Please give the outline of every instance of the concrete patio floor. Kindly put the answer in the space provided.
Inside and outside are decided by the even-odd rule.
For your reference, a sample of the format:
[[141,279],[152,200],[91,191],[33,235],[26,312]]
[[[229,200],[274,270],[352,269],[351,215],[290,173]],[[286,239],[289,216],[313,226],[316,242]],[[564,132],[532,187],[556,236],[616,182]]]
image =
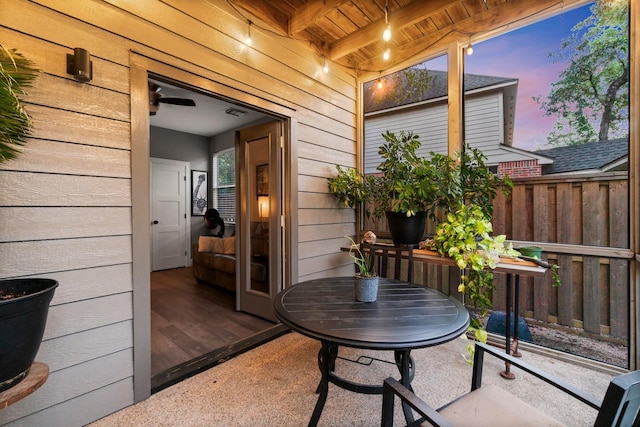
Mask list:
[[[146,400],[93,423],[91,427],[134,426],[306,426],[317,399],[315,392],[320,376],[317,364],[319,342],[296,333],[289,333],[270,342],[157,393]],[[468,341],[456,339],[444,345],[412,351],[416,366],[416,373],[413,386],[417,394],[434,407],[438,407],[468,390],[470,386],[471,368],[464,358]],[[592,425],[596,415],[596,411],[522,372],[512,367],[517,379],[505,380],[498,373],[505,367],[494,358],[486,357],[483,382],[496,384],[523,398],[532,405],[570,426]],[[524,360],[561,378],[599,399],[603,397],[610,379],[623,370],[599,363],[595,370],[589,360],[573,356],[563,360],[533,351],[521,345]],[[375,426],[380,424],[381,396],[356,394],[330,385],[329,395],[318,426]],[[374,359],[368,367],[338,358],[335,369],[340,375],[359,382],[380,383],[388,376],[398,376],[395,366]],[[352,359],[364,354],[376,358],[390,360],[391,352],[376,352],[341,348],[339,356]],[[396,417],[400,426],[401,411],[396,411]]]

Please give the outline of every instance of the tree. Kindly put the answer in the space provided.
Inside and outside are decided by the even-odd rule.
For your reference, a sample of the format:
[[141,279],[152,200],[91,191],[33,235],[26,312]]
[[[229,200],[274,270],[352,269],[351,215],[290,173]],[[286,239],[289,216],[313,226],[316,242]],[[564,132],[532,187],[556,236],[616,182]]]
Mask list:
[[421,101],[424,93],[428,91],[431,86],[432,76],[429,71],[425,68],[425,64],[420,64],[380,78],[376,83],[380,83],[381,88],[373,82],[365,87],[372,104],[378,106],[389,104],[388,106],[397,106],[411,103]]
[[39,72],[30,61],[14,49],[8,49],[0,44],[0,162],[12,159],[20,152],[19,147],[25,144],[31,129],[31,119],[24,107],[23,97],[26,93],[26,89],[30,87]]
[[[592,141],[607,141],[611,136],[620,137],[628,135],[628,114],[629,70],[628,7],[626,1],[599,1],[591,7],[592,15],[573,27],[571,36],[563,41],[559,50],[548,55],[555,62],[568,60],[568,67],[559,74],[559,80],[553,83],[548,97],[543,100],[539,97],[534,98],[545,112],[545,116],[558,116],[554,129],[547,139],[549,144],[558,146],[579,144]],[[594,126],[598,126],[597,134]]]

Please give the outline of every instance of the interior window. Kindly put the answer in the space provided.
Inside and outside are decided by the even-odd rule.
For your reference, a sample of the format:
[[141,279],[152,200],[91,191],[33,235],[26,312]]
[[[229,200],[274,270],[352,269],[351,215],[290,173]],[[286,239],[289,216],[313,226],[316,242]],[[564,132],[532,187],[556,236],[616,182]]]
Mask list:
[[235,198],[235,150],[232,148],[216,152],[213,156],[212,162],[213,178],[213,202],[212,206],[218,210],[225,223],[236,223]]

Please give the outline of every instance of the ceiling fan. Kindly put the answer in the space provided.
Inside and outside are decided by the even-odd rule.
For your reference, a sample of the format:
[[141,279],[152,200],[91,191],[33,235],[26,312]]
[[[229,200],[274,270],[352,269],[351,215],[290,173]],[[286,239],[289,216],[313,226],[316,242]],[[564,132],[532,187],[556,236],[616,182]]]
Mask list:
[[195,101],[191,99],[187,98],[173,97],[165,97],[160,93],[162,88],[158,85],[152,82],[148,82],[149,90],[149,107],[150,115],[152,116],[156,114],[158,110],[160,103],[183,106],[195,107],[196,105]]

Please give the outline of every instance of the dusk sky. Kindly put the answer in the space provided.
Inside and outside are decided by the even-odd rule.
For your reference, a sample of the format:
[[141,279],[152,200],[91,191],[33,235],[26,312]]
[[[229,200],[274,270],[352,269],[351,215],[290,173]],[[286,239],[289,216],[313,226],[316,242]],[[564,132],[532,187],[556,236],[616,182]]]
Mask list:
[[[546,20],[480,43],[473,45],[474,55],[465,56],[465,73],[478,74],[519,79],[518,94],[515,119],[514,146],[529,150],[540,148],[546,143],[546,137],[552,131],[556,118],[543,116],[543,112],[532,98],[536,96],[546,97],[549,92],[551,82],[556,81],[559,74],[567,65],[558,63],[554,64],[548,57],[548,53],[559,49],[561,41],[570,35],[572,27],[590,15],[590,4],[561,14]],[[438,59],[426,63],[428,69],[446,70],[446,65],[442,66],[443,61]]]

